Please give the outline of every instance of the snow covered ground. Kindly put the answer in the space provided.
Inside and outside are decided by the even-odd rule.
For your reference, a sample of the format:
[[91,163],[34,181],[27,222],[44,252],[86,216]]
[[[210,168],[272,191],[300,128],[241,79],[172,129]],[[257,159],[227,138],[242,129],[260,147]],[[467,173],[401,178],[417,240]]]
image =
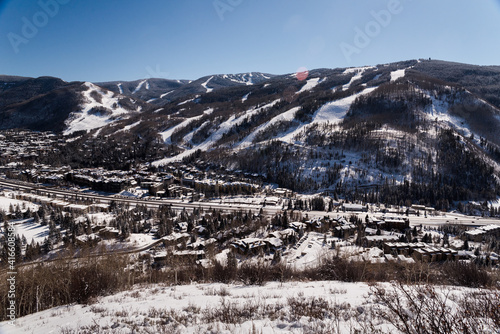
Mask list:
[[261,133],[270,128],[274,125],[280,123],[278,122],[290,121],[294,119],[296,114],[302,107],[296,107],[287,111],[276,116],[264,124],[258,127],[250,134],[239,143],[239,148],[244,148],[250,146],[259,133]]
[[350,80],[348,84],[343,85],[342,90],[347,90],[350,88],[351,84],[360,79],[366,70],[376,68],[371,66],[366,66],[368,67],[347,68],[343,73],[345,75],[355,73],[355,74]]
[[213,76],[211,76],[207,81],[201,84],[201,86],[202,86],[206,89],[206,93],[209,93],[213,91],[213,88],[211,88],[207,87],[208,83],[213,79]]
[[302,87],[296,94],[299,94],[303,92],[311,90],[315,87],[321,82],[320,78],[314,78],[307,80],[306,84],[303,86]]
[[405,76],[405,73],[406,69],[402,69],[398,70],[391,72],[391,82],[393,82]]
[[144,81],[141,81],[135,89],[132,94],[134,94],[138,92],[146,82],[147,84],[146,89],[149,89],[149,83],[147,83],[147,80],[142,80]]
[[[33,314],[16,320],[13,325],[6,322],[0,323],[0,332],[12,334],[39,333],[85,333],[225,333],[230,334],[265,333],[352,333],[368,325],[373,325],[372,330],[378,330],[384,333],[399,333],[392,325],[377,316],[376,311],[385,309],[378,302],[375,288],[365,283],[349,283],[334,281],[319,281],[315,282],[271,282],[261,286],[252,286],[236,284],[196,284],[178,286],[154,285],[135,288],[131,290],[100,298],[91,305],[76,304],[58,307]],[[452,311],[457,300],[471,289],[436,287],[436,298],[443,300]],[[378,285],[387,293],[400,293],[388,284]],[[359,333],[369,333],[366,329]]]
[[[179,129],[181,129],[187,126],[188,124],[201,118],[206,114],[210,114],[213,110],[214,109],[210,108],[206,110],[205,110],[203,114],[201,115],[189,118],[186,119],[177,125],[162,132],[160,134],[162,137],[163,141],[167,144],[171,144],[171,137],[174,132]],[[184,102],[183,103],[187,102],[191,100],[189,100]]]
[[24,211],[29,208],[31,212],[32,211],[37,211],[39,207],[39,206],[33,203],[26,201],[18,200],[13,198],[13,193],[9,192],[3,192],[5,193],[0,193],[0,210],[2,210],[6,212],[8,212],[11,207],[15,210],[17,206],[22,211]]
[[[178,324],[176,332],[174,326],[166,327],[172,330],[161,333],[252,333],[252,327],[263,333],[303,333],[305,327],[314,325],[320,319],[297,318],[292,315],[294,311],[290,310],[289,300],[307,300],[320,296],[331,303],[344,304],[354,307],[362,305],[368,296],[370,288],[365,283],[315,282],[308,283],[300,282],[290,282],[288,283],[269,283],[263,286],[228,285],[220,284],[197,284],[173,287],[159,285],[151,287],[136,289],[101,298],[94,305],[72,305],[53,308],[18,319],[13,326],[5,322],[0,324],[0,330],[8,334],[47,333],[77,333],[79,328],[97,325],[101,328],[107,328],[110,333],[143,333],[148,329],[152,333],[158,330],[155,323],[165,317],[171,317],[174,325],[176,317],[185,318],[184,324]],[[226,324],[220,321],[210,322],[211,314],[217,320],[216,309],[229,307],[237,308],[250,307],[263,311],[267,308],[271,309],[275,307],[277,319],[261,318],[256,313],[254,319],[245,321],[239,324]],[[281,319],[280,314],[284,315]]]
[[[16,236],[17,235],[20,237],[24,236],[29,244],[33,239],[37,243],[42,244],[45,239],[49,234],[49,227],[34,223],[33,219],[25,219],[23,220],[15,220],[14,223]],[[1,230],[3,231],[3,227]]]
[[247,94],[242,97],[242,103],[244,103],[248,98],[251,93],[251,92]]

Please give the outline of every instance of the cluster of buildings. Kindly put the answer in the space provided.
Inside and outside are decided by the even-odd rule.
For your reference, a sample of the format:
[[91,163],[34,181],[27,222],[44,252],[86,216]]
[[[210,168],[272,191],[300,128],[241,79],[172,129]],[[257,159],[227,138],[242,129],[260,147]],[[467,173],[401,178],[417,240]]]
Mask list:
[[489,237],[500,238],[500,225],[489,225],[485,226],[482,226],[475,229],[471,230],[465,232],[466,236],[469,241],[480,242],[484,240]]
[[383,247],[386,257],[391,256],[396,257],[400,255],[407,257],[411,257],[416,260],[424,262],[430,262],[449,261],[458,260],[460,256],[457,250],[441,247],[420,242],[416,243],[390,242],[386,242]]
[[208,248],[218,241],[214,238],[204,239],[198,239],[194,241],[191,240],[191,234],[184,232],[175,232],[162,238],[158,242],[159,248],[154,253],[153,258],[155,266],[160,266],[173,262],[178,261],[183,263],[187,262],[195,262],[203,260],[207,257],[207,248]]
[[[7,169],[15,167],[16,163],[33,160],[42,155],[51,152],[58,152],[57,144],[65,142],[63,139],[49,132],[35,132],[27,131],[5,130],[0,133],[0,169]],[[9,164],[13,162],[15,164]]]
[[408,229],[410,225],[409,224],[409,219],[406,217],[390,215],[383,215],[376,217],[367,217],[367,221],[366,223],[367,227],[377,229],[391,231],[398,231],[402,232]]
[[280,251],[284,251],[287,245],[295,243],[298,239],[299,235],[303,234],[304,228],[304,223],[296,222],[289,225],[292,227],[279,231],[274,231],[268,234],[267,238],[244,238],[231,243],[230,247],[232,251],[238,254],[247,256]]

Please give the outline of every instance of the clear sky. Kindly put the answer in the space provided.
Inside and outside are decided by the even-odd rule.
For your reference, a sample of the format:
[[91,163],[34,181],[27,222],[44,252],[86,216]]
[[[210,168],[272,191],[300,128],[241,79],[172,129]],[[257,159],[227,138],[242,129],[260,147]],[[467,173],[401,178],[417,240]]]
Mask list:
[[68,81],[91,81],[132,80],[151,77],[178,79],[195,79],[209,74],[236,73],[256,71],[278,74],[293,73],[299,68],[329,68],[370,65],[417,58],[430,58],[484,65],[500,65],[500,0],[237,0],[0,0],[0,74],[28,76],[35,77],[45,75],[56,76]]

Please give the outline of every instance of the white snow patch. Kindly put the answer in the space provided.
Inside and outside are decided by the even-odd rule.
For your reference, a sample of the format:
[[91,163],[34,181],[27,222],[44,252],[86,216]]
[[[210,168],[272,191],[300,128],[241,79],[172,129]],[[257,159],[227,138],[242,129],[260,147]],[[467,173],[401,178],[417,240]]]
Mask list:
[[242,102],[243,104],[248,98],[251,93],[250,91],[249,93],[244,96],[243,95]]
[[361,92],[339,100],[328,103],[322,106],[317,112],[313,119],[313,123],[317,123],[329,121],[330,122],[337,122],[343,118],[356,98],[359,96],[368,94],[375,90],[378,87],[371,87],[366,89]]
[[132,94],[134,94],[138,92],[147,81],[148,80],[145,80],[141,81],[135,89]]
[[120,84],[117,84],[118,90],[119,88],[119,93],[122,94],[123,94],[123,90],[122,83],[118,83]]
[[320,78],[315,78],[307,80],[307,83],[295,94],[299,94],[303,92],[311,90],[319,84],[320,80]]
[[49,225],[44,226],[35,223],[33,219],[25,219],[27,220],[22,220],[14,222],[15,230],[15,234],[21,237],[24,236],[29,245],[33,239],[37,243],[42,244],[49,234]]
[[170,91],[161,95],[160,94],[160,99],[162,99],[166,96],[172,93],[174,90],[173,90],[171,91]]
[[405,76],[405,73],[406,69],[399,69],[401,70],[392,71],[391,74],[391,80],[389,81],[393,82]]
[[375,90],[378,87],[371,87],[365,89],[362,91],[342,99],[327,103],[318,109],[313,116],[313,122],[299,126],[296,130],[289,133],[281,138],[281,140],[289,143],[293,142],[293,138],[302,131],[308,126],[315,123],[336,123],[343,119],[348,111],[351,105],[355,100],[359,96],[368,94]]
[[[218,129],[213,133],[211,134],[209,138],[202,143],[174,157],[171,157],[159,160],[152,163],[155,166],[160,166],[174,161],[178,161],[187,156],[188,156],[198,150],[206,151],[212,148],[222,137],[234,127],[240,125],[243,121],[264,110],[273,106],[282,99],[278,99],[274,101],[263,106],[258,108],[254,108],[250,109],[242,114],[241,116],[237,117],[233,115],[228,119],[219,125]],[[169,137],[175,130],[170,129],[166,131]],[[165,139],[164,133],[160,133]]]
[[134,123],[126,126],[116,132],[127,131],[128,131],[133,128],[140,124],[143,121],[138,121]]
[[215,77],[213,76],[211,76],[207,81],[201,84],[201,86],[203,86],[206,90],[207,93],[209,93],[213,91],[213,88],[208,88],[207,86],[210,81]]
[[441,122],[446,124],[451,127],[461,131],[463,136],[470,136],[471,130],[466,122],[462,119],[458,117],[450,115],[448,111],[449,111],[450,106],[448,102],[437,99],[433,96],[427,92],[423,92],[432,100],[432,104],[427,111],[428,118],[431,120]]
[[347,90],[350,88],[351,84],[360,79],[366,70],[376,68],[372,66],[367,66],[365,67],[349,68],[344,71],[343,74],[344,75],[355,73],[355,75],[350,79],[349,83],[346,84],[342,86],[342,90]]
[[178,106],[180,106],[193,101],[197,99],[199,96],[200,95],[196,95],[194,98],[186,100],[182,102],[178,103]]
[[272,118],[272,119],[256,128],[252,133],[242,140],[238,146],[240,148],[245,148],[251,145],[258,134],[268,129],[277,123],[284,121],[289,121],[293,120],[296,114],[302,107],[295,107],[279,115]]
[[26,210],[22,208],[30,209],[30,211],[37,211],[39,208],[39,206],[30,202],[21,200],[16,200],[18,199],[13,198],[13,193],[4,193],[0,198],[0,210],[2,210],[6,212],[9,212],[9,208],[12,206],[14,209],[18,206],[21,211],[25,211]]
[[252,79],[247,79],[244,77],[248,74],[244,74],[241,78],[241,79],[228,78],[230,81],[241,84],[249,85],[253,85]]
[[192,122],[202,118],[206,113],[207,115],[213,112],[213,108],[208,108],[210,109],[205,110],[203,114],[201,115],[189,118],[183,121],[177,125],[165,131],[159,133],[162,137],[163,141],[167,144],[171,144],[171,137],[173,133],[177,130],[182,128],[186,126]]

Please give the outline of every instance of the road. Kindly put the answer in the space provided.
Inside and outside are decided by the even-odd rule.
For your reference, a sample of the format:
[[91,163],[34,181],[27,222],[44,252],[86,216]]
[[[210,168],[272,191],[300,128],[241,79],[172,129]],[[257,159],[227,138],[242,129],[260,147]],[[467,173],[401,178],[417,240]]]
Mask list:
[[247,211],[250,210],[258,212],[261,208],[267,216],[273,216],[277,213],[283,211],[279,207],[265,207],[257,205],[240,205],[222,204],[211,202],[187,202],[176,199],[163,199],[159,200],[153,199],[148,200],[144,199],[129,198],[115,195],[107,196],[90,193],[85,193],[57,188],[51,188],[36,184],[12,180],[0,179],[0,186],[8,189],[32,192],[34,191],[38,194],[47,195],[62,199],[70,200],[74,199],[91,201],[95,203],[101,203],[108,204],[112,202],[126,204],[134,206],[139,205],[143,205],[150,208],[157,208],[163,205],[171,205],[173,210],[192,209],[198,208],[203,210],[218,209],[227,212]]
[[[419,216],[413,215],[409,215],[410,227],[422,225],[426,226],[436,226],[448,224],[455,224],[466,225],[470,227],[476,227],[488,225],[500,225],[500,219],[487,217],[469,216],[458,213],[443,213],[443,216],[437,216],[429,215],[426,217],[423,215]],[[355,214],[364,221],[366,215],[379,217],[384,214],[380,212],[371,213],[359,212],[341,212],[343,211],[335,212],[314,211],[302,212],[303,217],[307,214],[309,218],[318,217],[323,217],[327,216],[331,218],[336,218],[339,216],[350,216],[351,214]],[[387,213],[388,216],[400,216],[397,214]]]
[[[223,204],[211,202],[187,202],[176,199],[163,199],[159,200],[153,199],[149,200],[123,197],[114,195],[108,196],[62,189],[45,187],[40,185],[13,180],[0,179],[0,187],[16,190],[22,190],[31,192],[36,191],[37,193],[68,200],[75,199],[109,204],[113,201],[119,203],[128,204],[133,206],[138,205],[143,205],[152,208],[157,208],[163,205],[171,205],[173,210],[192,209],[198,208],[203,210],[216,209],[224,211],[223,212],[251,211],[257,212],[263,209],[265,215],[271,217],[278,213],[282,213],[281,207],[275,207],[255,205],[239,205]],[[467,216],[456,213],[447,213],[442,216],[420,216],[410,215],[409,217],[411,226],[417,225],[436,226],[450,223],[461,224],[469,226],[482,226],[491,224],[500,225],[500,219],[496,218]],[[327,216],[334,218],[340,215],[348,216],[352,213],[337,212],[311,211],[303,211],[301,216],[310,218]],[[363,221],[367,213],[352,212],[358,215]],[[369,215],[378,215],[382,213],[369,213]]]
[[437,226],[447,224],[454,224],[465,225],[471,227],[476,227],[490,225],[500,225],[500,219],[496,218],[484,217],[468,216],[456,213],[447,213],[442,216],[428,216],[427,218],[420,216],[421,217],[411,216],[410,219],[410,226],[418,226],[421,224],[425,226]]

